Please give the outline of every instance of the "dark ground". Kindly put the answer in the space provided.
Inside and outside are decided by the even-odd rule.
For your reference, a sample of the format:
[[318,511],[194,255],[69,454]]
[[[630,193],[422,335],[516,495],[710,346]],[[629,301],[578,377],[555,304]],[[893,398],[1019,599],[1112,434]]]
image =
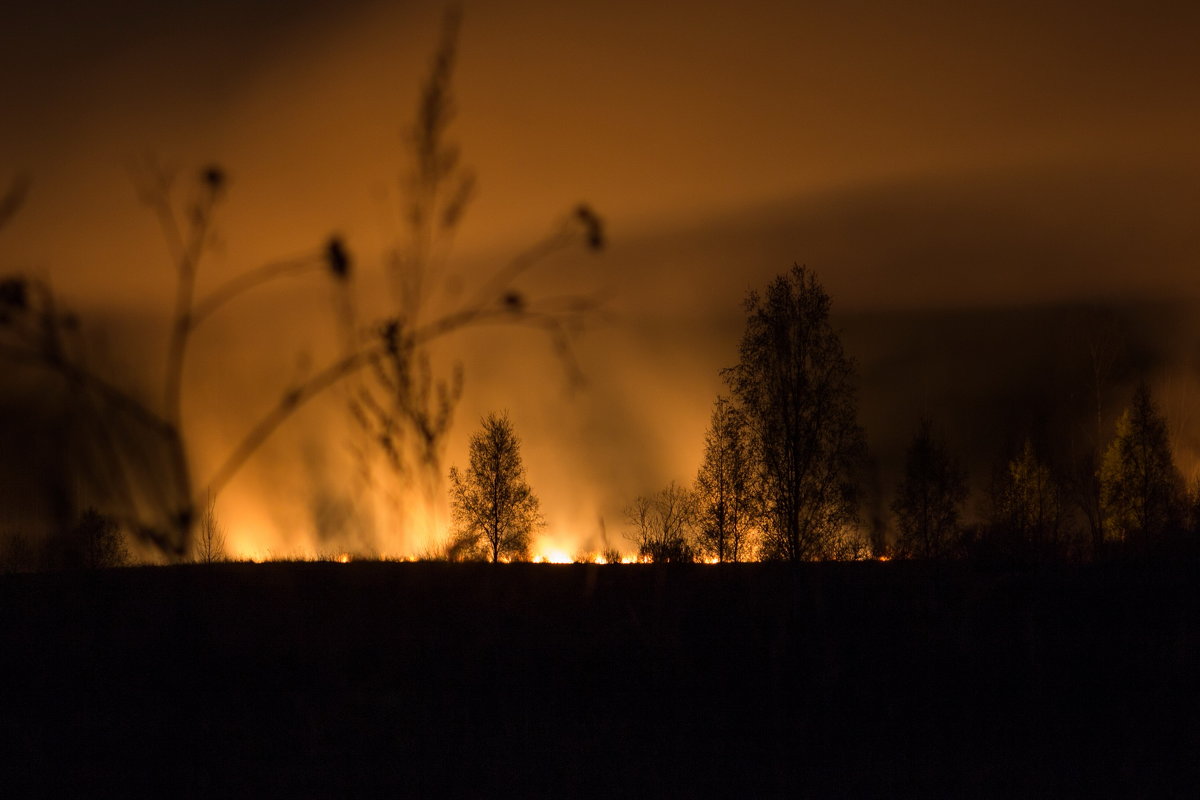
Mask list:
[[722,567],[275,563],[12,575],[0,578],[0,794],[301,795],[533,795],[624,794],[632,797],[771,794],[913,796],[1196,795],[1200,788],[1200,570],[1190,564],[1161,567],[1103,565],[1028,572],[892,563]]

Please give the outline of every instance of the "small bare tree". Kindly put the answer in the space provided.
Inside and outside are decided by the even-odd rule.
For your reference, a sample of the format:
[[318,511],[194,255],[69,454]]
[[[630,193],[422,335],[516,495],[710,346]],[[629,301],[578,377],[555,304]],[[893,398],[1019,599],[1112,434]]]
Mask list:
[[626,508],[625,514],[630,527],[626,535],[638,548],[638,560],[657,562],[691,562],[695,560],[694,536],[697,519],[697,505],[694,493],[672,481],[668,486],[651,496],[638,496],[631,505]]
[[197,563],[210,564],[226,560],[226,538],[224,529],[217,518],[215,512],[215,504],[211,496],[204,505],[199,521],[193,545],[194,559]]
[[482,420],[482,430],[471,438],[468,470],[463,474],[455,468],[450,469],[450,492],[454,531],[450,547],[451,557],[457,559],[485,558],[493,562],[504,560],[527,560],[532,533],[545,525],[538,500],[527,481],[520,453],[520,442],[507,415],[490,414]]

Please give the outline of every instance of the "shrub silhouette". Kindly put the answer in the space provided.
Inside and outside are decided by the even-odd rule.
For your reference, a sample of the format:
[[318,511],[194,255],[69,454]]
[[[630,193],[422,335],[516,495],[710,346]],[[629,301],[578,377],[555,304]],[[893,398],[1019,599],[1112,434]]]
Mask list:
[[694,542],[697,519],[697,504],[695,494],[688,489],[673,482],[652,496],[638,496],[624,512],[629,526],[627,537],[638,547],[638,560],[658,563],[689,563],[695,561],[696,553]]
[[67,567],[93,569],[123,566],[130,562],[130,555],[122,532],[115,519],[101,513],[94,508],[87,508],[66,539],[61,565]]

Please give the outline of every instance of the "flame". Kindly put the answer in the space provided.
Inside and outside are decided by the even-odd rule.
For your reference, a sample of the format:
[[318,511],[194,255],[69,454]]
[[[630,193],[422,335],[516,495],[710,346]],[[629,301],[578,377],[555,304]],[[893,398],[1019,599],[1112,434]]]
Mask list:
[[884,555],[877,557],[878,561],[882,562],[886,562],[890,560],[890,556]]
[[226,552],[229,558],[235,561],[249,561],[253,563],[263,563],[276,557],[271,547],[267,543],[271,539],[257,528],[251,527],[233,528],[227,533]]
[[343,553],[336,557],[336,561],[339,563],[344,564],[350,563],[352,557],[347,553]]
[[[278,486],[264,484],[253,470],[240,481],[235,481],[217,502],[216,516],[226,535],[226,553],[235,560],[268,561],[282,559],[340,561],[339,554],[345,553],[354,561],[356,555],[398,560],[436,552],[449,535],[443,523],[444,510],[422,488],[404,488],[395,497],[364,491],[356,497],[354,514],[347,518],[342,529],[319,531],[312,509],[278,497]],[[348,472],[330,455],[329,474],[321,478],[331,497],[343,499],[352,496],[349,489],[342,490],[337,482],[339,474]]]
[[538,555],[533,558],[535,563],[543,563],[566,564],[573,563],[574,559],[564,551],[557,549],[552,549],[544,553]]

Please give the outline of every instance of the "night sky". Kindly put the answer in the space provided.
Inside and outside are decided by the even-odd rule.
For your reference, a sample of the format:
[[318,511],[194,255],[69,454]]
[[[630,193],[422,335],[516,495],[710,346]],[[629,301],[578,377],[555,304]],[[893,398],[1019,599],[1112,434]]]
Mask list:
[[[1190,476],[1196,452],[1186,410],[1196,391],[1197,337],[1188,317],[1200,255],[1200,48],[1200,6],[1138,2],[873,3],[699,2],[669,8],[622,1],[587,5],[533,1],[465,4],[455,89],[459,113],[452,130],[481,186],[455,243],[455,273],[468,281],[522,249],[583,200],[605,217],[611,247],[555,256],[522,285],[526,291],[595,293],[607,298],[608,318],[576,341],[586,386],[571,389],[545,339],[528,330],[473,331],[438,350],[464,362],[468,382],[444,462],[462,464],[480,414],[507,408],[521,437],[529,475],[550,523],[539,550],[598,547],[599,518],[619,537],[621,508],[635,495],[694,478],[721,368],[735,362],[744,295],[799,262],[817,270],[861,372],[861,416],[886,482],[920,413],[936,416],[980,477],[1012,436],[1075,432],[1087,406],[1087,342],[1100,325],[1120,331],[1122,350],[1106,413],[1116,414],[1137,376],[1151,379],[1171,416],[1180,464]],[[220,225],[221,245],[202,269],[202,286],[274,257],[302,251],[338,231],[358,257],[367,294],[386,247],[401,234],[394,210],[406,126],[438,35],[440,3],[131,2],[60,2],[4,12],[0,35],[0,176],[27,172],[33,184],[25,206],[0,237],[0,266],[47,276],[88,320],[99,355],[129,381],[152,381],[162,355],[144,344],[165,322],[172,276],[152,218],[138,203],[126,166],[147,153],[187,169],[219,162],[232,178]],[[338,548],[417,552],[426,541],[345,517],[332,534],[328,508],[354,508],[339,401],[334,395],[296,417],[219,500],[234,551],[249,555]],[[189,426],[200,435],[201,473],[237,433],[245,409],[331,353],[328,297],[319,285],[259,292],[205,333],[189,369]]]

